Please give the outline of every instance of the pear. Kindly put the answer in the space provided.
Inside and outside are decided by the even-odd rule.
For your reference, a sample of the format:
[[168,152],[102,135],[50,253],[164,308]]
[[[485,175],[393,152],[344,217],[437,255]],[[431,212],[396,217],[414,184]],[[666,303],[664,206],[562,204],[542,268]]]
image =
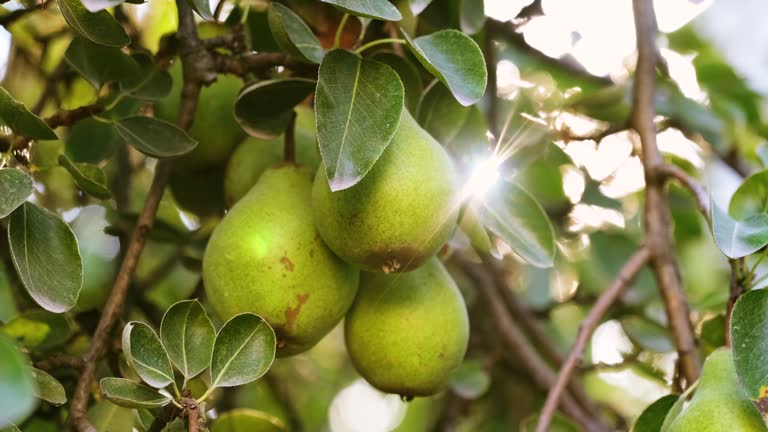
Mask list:
[[735,369],[731,349],[721,348],[709,355],[704,364],[698,389],[687,408],[672,422],[668,432],[716,432],[728,431],[741,432],[764,431],[768,430],[759,413],[740,385]]
[[461,364],[467,348],[469,333],[468,317],[464,301],[455,283],[437,258],[431,258],[420,268],[404,274],[362,273],[358,295],[345,320],[345,335],[347,348],[353,363],[360,374],[373,386],[385,392],[398,394],[406,398],[433,395],[446,387],[452,374]]
[[[198,141],[198,146],[191,152],[177,159],[174,163],[175,170],[187,173],[195,173],[223,166],[236,146],[244,140],[246,135],[237,122],[234,115],[234,103],[243,83],[239,78],[228,75],[219,75],[216,82],[201,90],[199,106],[195,113],[192,127],[189,131],[189,135]],[[175,122],[178,114],[183,79],[181,62],[177,60],[171,67],[169,71],[173,79],[173,86],[168,96],[155,104],[155,113],[157,117],[170,122]]]
[[313,188],[313,211],[315,223],[322,238],[335,253],[346,261],[368,271],[401,272],[415,269],[436,253],[452,235],[457,222],[459,203],[459,185],[452,161],[440,144],[418,125],[408,112],[404,110],[394,137],[377,162],[361,181],[348,189],[331,192],[324,169],[318,169]]
[[[284,147],[284,138],[281,136],[272,140],[264,140],[253,138],[249,138],[239,145],[232,155],[227,165],[224,180],[224,186],[226,201],[229,206],[233,205],[248,192],[265,170],[283,159]],[[315,119],[313,110],[304,106],[300,106],[296,108],[297,115],[295,128],[296,162],[302,164],[313,172],[319,163],[319,153],[316,146]]]
[[302,352],[312,347],[342,319],[353,301],[359,280],[359,271],[340,260],[325,245],[316,233],[309,209],[311,194],[311,180],[308,171],[292,164],[284,164],[267,170],[252,189],[226,215],[214,231],[207,245],[203,260],[203,276],[206,293],[214,310],[224,320],[245,312],[257,313],[273,327],[278,337],[278,355],[290,355]]

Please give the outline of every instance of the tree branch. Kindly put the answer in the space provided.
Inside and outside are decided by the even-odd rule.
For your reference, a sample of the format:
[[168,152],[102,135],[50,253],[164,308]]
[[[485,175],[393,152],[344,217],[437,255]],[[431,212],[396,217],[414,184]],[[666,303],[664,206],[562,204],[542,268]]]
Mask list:
[[678,354],[679,367],[688,384],[694,383],[699,374],[700,364],[684,291],[681,282],[671,234],[670,216],[666,198],[663,167],[664,163],[656,142],[656,134],[654,100],[657,61],[658,55],[655,39],[657,32],[652,0],[633,0],[638,54],[638,58],[635,76],[632,122],[634,128],[640,136],[643,152],[642,156],[646,185],[645,220],[646,243],[651,253],[651,261],[657,284],[660,290]]
[[678,182],[693,195],[700,213],[704,216],[707,221],[710,221],[710,199],[708,193],[702,184],[678,167],[669,163],[665,163],[660,168],[660,174],[674,179]]
[[608,310],[643,267],[647,264],[650,257],[649,249],[643,246],[626,262],[612,283],[600,296],[580,326],[579,332],[567,358],[561,368],[554,385],[550,390],[537,424],[536,432],[546,432],[552,419],[558,404],[574,371],[581,362],[585,348],[595,330]]

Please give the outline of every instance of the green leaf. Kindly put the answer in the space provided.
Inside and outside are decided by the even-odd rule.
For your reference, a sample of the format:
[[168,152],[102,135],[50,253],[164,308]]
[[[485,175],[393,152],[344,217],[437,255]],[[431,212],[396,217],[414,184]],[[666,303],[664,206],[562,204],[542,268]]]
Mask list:
[[633,427],[631,432],[661,432],[664,421],[667,415],[678,400],[680,395],[671,394],[662,397],[651,404],[647,407],[638,418]]
[[95,428],[96,432],[132,432],[134,424],[133,414],[133,410],[123,407],[118,406],[107,400],[102,400],[93,405],[88,411],[87,416]]
[[[99,121],[89,118],[76,123],[69,131],[66,141],[66,153],[74,162],[89,163],[96,164],[111,157],[114,153],[121,141],[114,127],[110,124]],[[100,143],[96,146],[92,143]]]
[[343,11],[358,16],[387,21],[400,21],[402,16],[398,9],[387,0],[322,0],[323,2],[331,4]]
[[477,361],[467,360],[454,372],[450,382],[450,386],[453,391],[463,399],[472,400],[480,398],[490,389],[491,379],[487,370]]
[[409,1],[410,5],[410,9],[414,15],[418,15],[431,4],[433,0],[411,0]]
[[144,382],[155,388],[162,388],[172,384],[174,377],[172,367],[166,351],[154,330],[142,322],[132,321],[125,326],[122,335],[123,350],[127,360]]
[[247,408],[240,408],[224,412],[215,422],[210,432],[241,432],[245,431],[254,432],[287,432],[289,429],[282,420],[265,412]]
[[419,105],[418,114],[418,123],[439,142],[444,144],[450,142],[461,130],[468,116],[470,109],[458,103],[452,96],[450,90],[438,81],[434,81],[434,84],[429,87],[424,94]]
[[485,61],[482,52],[476,42],[466,35],[456,30],[444,30],[413,39],[403,32],[409,47],[413,53],[425,68],[449,88],[458,102],[466,107],[480,100],[484,94],[487,82],[487,73]]
[[729,204],[729,213],[735,220],[743,220],[759,214],[768,214],[768,170],[764,170],[749,176],[739,187],[734,193]]
[[713,201],[711,205],[712,223],[712,228],[713,234],[716,244],[721,251],[727,256],[734,259],[749,255],[760,249],[768,243],[768,214],[757,214],[746,219],[742,220],[735,220],[732,218]]
[[508,244],[516,254],[533,266],[544,268],[553,266],[556,250],[556,246],[553,227],[546,213],[535,199],[526,191],[518,185],[505,181],[499,181],[482,197],[478,199],[481,205],[476,209],[479,219],[488,229],[496,234]]
[[105,9],[111,8],[123,3],[127,0],[82,0],[83,4],[88,11],[95,13]]
[[0,384],[0,425],[16,422],[22,420],[33,411],[36,404],[34,393],[35,386],[33,376],[30,369],[27,365],[28,361],[22,353],[18,350],[13,341],[0,333]]
[[121,85],[122,89],[130,93],[132,97],[147,100],[156,100],[164,98],[169,94],[172,88],[173,84],[171,75],[166,71],[158,67],[148,55],[141,53],[137,53],[130,56],[136,64],[139,73],[134,76],[134,79],[122,80]]
[[126,118],[116,121],[114,125],[119,135],[129,144],[146,155],[157,158],[163,158],[180,156],[190,152],[199,144],[185,132],[171,123],[159,119],[141,116]]
[[81,163],[74,163],[64,154],[60,154],[58,159],[60,165],[64,167],[72,176],[78,186],[86,193],[100,199],[109,199],[112,195],[106,184],[107,180],[103,171],[98,167],[94,165]]
[[315,88],[315,81],[301,78],[288,78],[263,81],[259,81],[244,88],[236,99],[234,110],[237,121],[246,132],[252,136],[262,139],[271,139],[280,135],[284,132],[290,121],[294,107],[303,101]]
[[280,49],[299,59],[318,64],[322,62],[325,52],[316,36],[302,19],[294,11],[279,3],[275,2],[271,2],[267,13],[269,27],[273,37]]
[[71,335],[73,330],[71,324],[65,316],[39,309],[27,310],[21,315],[14,318],[2,327],[2,332],[12,337],[20,342],[26,347],[38,351],[45,351],[64,344]]
[[422,92],[422,83],[419,69],[412,62],[405,58],[390,52],[380,51],[374,54],[371,58],[379,62],[390,66],[399,76],[404,88],[405,98],[405,104],[411,113],[416,113]]
[[208,0],[188,0],[188,2],[195,11],[199,15],[205,20],[212,21],[215,19],[212,12],[210,8],[210,4]]
[[404,103],[404,90],[397,73],[388,66],[356,55],[344,50],[333,50],[327,54],[320,67],[315,103],[317,119],[318,139],[321,155],[331,190],[336,191],[351,187],[361,180],[369,171],[389,144],[397,128]]
[[274,360],[276,348],[276,338],[273,329],[259,316],[249,313],[243,313],[232,318],[219,330],[214,345],[210,371],[211,375],[211,387],[231,387],[241,385],[256,380],[266,373]]
[[666,353],[674,351],[674,347],[671,342],[669,333],[665,327],[646,318],[638,316],[628,316],[620,320],[623,328],[629,339],[647,351],[659,353]]
[[193,378],[204,370],[210,365],[214,341],[216,337],[214,326],[199,301],[195,300],[187,300],[176,303],[167,310],[161,322],[160,334],[161,340],[171,360],[187,379]]
[[64,388],[58,380],[46,372],[35,368],[31,368],[36,385],[35,395],[39,398],[55,405],[61,405],[67,402],[67,398]]
[[116,405],[128,408],[155,408],[167,405],[172,399],[168,396],[160,393],[156,390],[146,386],[139,384],[127,379],[110,377],[104,378],[99,383],[102,391],[106,398]]
[[4,124],[8,126],[14,133],[24,135],[31,139],[52,140],[59,139],[54,131],[49,127],[47,123],[30,112],[25,105],[15,99],[2,87],[0,87],[0,118]]
[[138,80],[141,76],[139,66],[133,58],[125,53],[119,48],[101,45],[80,37],[75,36],[65,52],[65,60],[87,80],[94,88],[99,89],[108,82]]
[[41,307],[52,312],[61,313],[70,309],[75,305],[81,289],[83,277],[82,262],[77,241],[70,227],[57,215],[30,202],[26,202],[11,214],[8,226],[8,240],[13,262],[20,279],[31,296]]
[[77,33],[95,43],[107,46],[118,47],[123,47],[130,43],[130,40],[123,28],[114,17],[104,10],[94,13],[90,12],[79,0],[56,0],[59,8],[68,25],[74,29]]
[[23,171],[16,169],[6,168],[0,170],[0,219],[5,218],[17,208],[22,205],[33,191],[34,187],[34,182],[32,178]]
[[460,0],[460,12],[459,10],[460,27],[463,32],[467,34],[473,35],[480,32],[482,30],[486,20],[484,5],[484,0]]
[[768,362],[765,361],[768,356],[768,290],[760,289],[747,292],[739,298],[734,307],[730,325],[730,334],[732,343],[735,368],[743,387],[750,398],[755,401],[760,401],[755,405],[763,407],[768,398]]

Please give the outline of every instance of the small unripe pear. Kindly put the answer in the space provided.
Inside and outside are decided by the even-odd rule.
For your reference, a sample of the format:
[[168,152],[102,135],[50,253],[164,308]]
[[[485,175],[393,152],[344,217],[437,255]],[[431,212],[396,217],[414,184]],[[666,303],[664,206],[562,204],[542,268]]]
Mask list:
[[420,268],[404,274],[362,273],[358,295],[346,318],[345,327],[346,346],[354,365],[361,375],[373,386],[385,392],[398,394],[406,398],[432,395],[442,390],[448,385],[451,375],[461,364],[466,352],[469,334],[469,324],[465,303],[455,283],[437,258],[431,258]]

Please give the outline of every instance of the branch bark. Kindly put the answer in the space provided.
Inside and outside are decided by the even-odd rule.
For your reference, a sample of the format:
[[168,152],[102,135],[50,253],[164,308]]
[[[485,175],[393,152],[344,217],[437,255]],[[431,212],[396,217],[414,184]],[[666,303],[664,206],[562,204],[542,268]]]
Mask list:
[[658,60],[658,53],[655,40],[657,32],[652,0],[634,0],[633,4],[638,52],[638,58],[635,76],[632,124],[640,137],[642,145],[642,160],[644,168],[646,186],[645,219],[646,244],[651,253],[651,262],[657,285],[660,290],[678,354],[679,367],[684,378],[691,385],[699,376],[700,364],[687,304],[678,268],[671,231],[670,217],[665,188],[664,162],[657,146],[654,102],[656,71]]
[[580,365],[583,357],[584,350],[593,333],[609,309],[642,268],[646,265],[650,257],[649,249],[643,246],[627,261],[611,284],[600,296],[581,325],[579,332],[567,358],[560,369],[555,383],[549,393],[543,408],[535,432],[546,432],[552,419],[558,404],[563,395],[575,369]]

